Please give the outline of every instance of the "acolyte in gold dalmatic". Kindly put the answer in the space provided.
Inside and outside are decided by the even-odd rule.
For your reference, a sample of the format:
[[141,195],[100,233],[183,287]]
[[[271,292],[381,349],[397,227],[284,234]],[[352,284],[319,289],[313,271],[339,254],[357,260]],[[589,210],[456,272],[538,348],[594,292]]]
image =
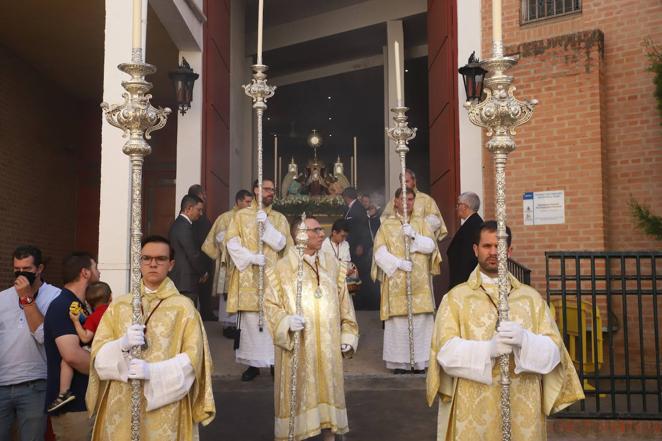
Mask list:
[[[433,313],[435,307],[430,276],[438,275],[440,271],[441,255],[437,247],[431,254],[412,253],[411,258],[413,266],[411,274],[412,290],[413,314]],[[407,304],[406,273],[402,271],[396,271],[391,277],[387,277],[373,259],[371,274],[372,279],[381,282],[380,320],[384,321],[395,316],[407,316]],[[380,227],[375,237],[373,249],[377,251],[383,246],[387,247],[388,252],[398,258],[403,259],[405,255],[404,242],[401,218],[395,215],[383,219]],[[423,217],[411,217],[410,223],[416,232],[432,239],[435,237]],[[416,198],[418,200],[418,192]]]
[[[259,266],[253,265],[241,272],[231,264],[232,259],[227,251],[221,260],[232,269],[228,277],[228,286],[227,313],[235,313],[239,311],[255,312],[259,310],[257,293]],[[237,211],[231,221],[225,236],[225,244],[236,237],[240,238],[241,245],[253,253],[257,253],[259,237],[256,216],[258,211],[257,204],[254,200],[251,206]],[[293,244],[288,221],[283,214],[272,209],[272,206],[266,206],[262,208],[266,214],[271,225],[286,237],[286,246],[279,252],[274,251],[270,246],[264,245],[264,253],[266,261],[266,268],[273,266],[276,262]]]
[[[496,285],[486,287],[482,285],[480,273],[478,267],[466,282],[454,288],[443,299],[437,313],[430,356],[430,362],[427,378],[427,401],[430,406],[439,401],[437,441],[498,441],[502,440],[500,405],[499,363],[492,364],[492,385],[449,376],[437,362],[437,356],[442,347],[454,337],[469,340],[488,341],[494,335],[498,316],[496,306],[498,302]],[[546,441],[546,417],[567,407],[584,396],[577,374],[554,321],[545,302],[537,291],[519,281],[509,274],[511,288],[509,296],[510,320],[518,323],[525,329],[535,334],[549,337],[560,351],[560,362],[549,374],[515,373],[515,364],[512,353],[510,358],[510,398],[513,441]]]
[[[211,383],[212,365],[206,334],[199,315],[190,299],[180,294],[171,280],[166,277],[156,292],[146,292],[141,281],[142,306],[144,311],[155,311],[150,316],[145,335],[149,347],[142,351],[142,357],[148,364],[171,359],[179,354],[186,354],[193,368],[195,379],[186,396],[179,400],[150,411],[146,411],[146,401],[142,399],[140,439],[146,441],[191,441],[198,438],[198,423],[205,425],[212,421],[215,415],[215,407]],[[131,323],[132,313],[132,295],[126,295],[113,300],[103,317],[92,344],[91,364],[86,401],[89,412],[96,416],[92,439],[102,441],[127,441],[131,439],[131,386],[127,382],[111,380],[107,381],[100,380],[95,365],[96,356],[104,345],[122,337]],[[170,378],[174,383],[178,379]]]
[[236,206],[230,210],[222,214],[216,219],[201,248],[207,256],[215,261],[215,267],[213,285],[214,293],[221,294],[226,292],[226,280],[231,271],[232,263],[230,258],[228,263],[223,261],[222,257],[224,253],[223,241],[219,242],[217,238],[220,232],[226,234],[231,221],[235,214],[238,210]]
[[[417,189],[414,190],[416,196],[414,202],[413,211],[411,215],[412,218],[420,218],[428,221],[428,225],[433,231],[436,240],[441,241],[448,233],[446,225],[436,202],[431,196]],[[391,199],[384,209],[381,217],[382,222],[395,214],[393,199]],[[434,220],[428,217],[431,216],[438,219]]]
[[[341,344],[352,346],[352,353],[357,347],[359,334],[353,306],[345,282],[346,266],[323,253],[319,253],[312,257],[307,256],[308,264],[304,265],[302,305],[305,328],[302,332],[298,361],[295,430],[295,440],[302,440],[319,434],[322,429],[329,429],[338,435],[349,431],[345,401]],[[265,302],[265,314],[275,347],[275,441],[287,440],[290,411],[290,375],[292,367],[293,334],[289,329],[288,316],[295,314],[296,288],[298,261],[297,253],[292,248],[275,266],[266,269],[267,283]]]

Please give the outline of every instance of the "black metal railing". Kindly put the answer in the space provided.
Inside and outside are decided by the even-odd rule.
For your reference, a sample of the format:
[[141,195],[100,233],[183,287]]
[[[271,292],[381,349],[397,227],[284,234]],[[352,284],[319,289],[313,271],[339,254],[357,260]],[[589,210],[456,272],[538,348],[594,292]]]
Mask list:
[[570,407],[558,415],[563,417],[617,419],[662,419],[661,331],[662,301],[662,252],[546,252],[547,299],[584,388],[586,399]]
[[508,261],[508,270],[516,279],[525,284],[530,285],[531,283],[531,270],[518,262],[514,260],[509,258]]

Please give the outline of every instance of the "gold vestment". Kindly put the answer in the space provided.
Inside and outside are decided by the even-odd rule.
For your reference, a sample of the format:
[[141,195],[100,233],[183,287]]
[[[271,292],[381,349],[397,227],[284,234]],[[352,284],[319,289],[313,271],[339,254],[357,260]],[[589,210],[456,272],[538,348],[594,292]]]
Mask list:
[[[433,313],[435,306],[431,283],[431,276],[440,273],[441,256],[435,242],[435,249],[431,254],[411,253],[411,258],[413,266],[411,274],[412,288],[412,302],[414,314]],[[373,255],[371,275],[372,279],[381,282],[380,320],[384,321],[394,316],[407,316],[406,272],[398,270],[390,277],[386,276],[376,263]],[[382,218],[382,223],[375,237],[373,251],[377,252],[382,246],[386,246],[389,253],[401,259],[405,258],[404,239],[401,219],[394,215],[387,218]],[[410,223],[416,232],[429,238],[434,241],[435,237],[424,219],[420,217],[412,217]]]
[[[259,267],[251,264],[246,270],[242,271],[231,265],[229,273],[227,291],[228,295],[227,304],[227,313],[234,313],[241,311],[258,312],[259,310],[257,290]],[[257,204],[254,200],[251,206],[237,211],[233,217],[226,233],[224,243],[225,247],[233,237],[239,237],[242,246],[257,254],[258,244],[258,230],[256,218],[257,212]],[[266,261],[266,268],[273,266],[279,258],[284,255],[293,242],[288,221],[284,215],[274,210],[270,207],[263,207],[269,221],[273,227],[286,237],[286,246],[279,252],[274,251],[270,246],[264,243],[264,254]],[[232,259],[226,249],[222,258],[225,263],[230,263]]]
[[[215,408],[211,380],[213,368],[206,335],[200,316],[190,299],[180,294],[171,280],[166,278],[155,293],[147,293],[141,281],[142,305],[146,314],[153,311],[145,332],[148,349],[142,352],[142,359],[151,363],[170,359],[181,353],[187,354],[195,373],[195,380],[187,396],[178,401],[148,412],[145,409],[146,400],[142,399],[140,440],[145,441],[191,441],[194,433],[194,424],[201,423],[207,426],[215,417]],[[90,371],[86,402],[90,414],[96,414],[92,440],[105,441],[127,441],[131,439],[131,387],[129,383],[100,380],[94,366],[95,357],[104,344],[122,337],[132,320],[132,294],[114,299],[103,316],[92,343]],[[160,301],[158,308],[153,310]]]
[[[437,441],[501,441],[500,388],[500,372],[498,362],[494,363],[492,371],[492,384],[488,385],[462,378],[454,378],[446,374],[437,361],[437,354],[447,341],[454,337],[470,340],[490,340],[495,332],[498,315],[496,307],[498,303],[497,293],[494,289],[483,290],[478,266],[466,282],[453,288],[443,299],[437,313],[427,376],[427,400],[430,407],[439,398]],[[547,305],[537,291],[521,283],[509,274],[511,289],[509,296],[510,319],[533,333],[550,337],[560,350],[561,360],[550,374],[543,375],[532,373],[514,374],[514,356],[510,355],[510,392],[512,441],[542,441],[547,439],[545,417],[561,410],[584,397],[577,374]]]
[[[352,302],[348,293],[345,281],[346,266],[324,253],[318,253],[318,260],[320,295],[315,294],[318,287],[318,277],[312,267],[305,263],[302,290],[302,307],[305,320],[305,328],[301,333],[298,367],[297,394],[297,408],[295,426],[296,440],[302,440],[319,434],[322,429],[329,429],[338,434],[349,431],[345,401],[341,344],[346,343],[356,350],[358,343],[358,327]],[[275,346],[275,441],[287,440],[290,408],[289,403],[292,365],[293,333],[289,331],[289,321],[287,316],[295,314],[296,288],[298,257],[293,248],[274,267],[267,268],[268,286],[265,302],[265,313]]]
[[[436,241],[441,241],[448,233],[446,225],[436,202],[431,196],[419,190],[415,189],[416,196],[414,202],[412,217],[425,219],[427,216],[432,215],[438,217],[441,223],[439,229],[434,232]],[[381,217],[382,221],[389,217],[395,215],[393,198],[387,204],[382,213]]]
[[207,256],[215,261],[215,267],[213,285],[215,294],[221,294],[226,292],[226,281],[233,265],[231,260],[228,262],[223,262],[222,257],[224,253],[223,242],[218,243],[216,239],[217,235],[221,232],[227,232],[230,223],[234,215],[238,210],[236,206],[230,210],[218,216],[206,238],[201,248]]

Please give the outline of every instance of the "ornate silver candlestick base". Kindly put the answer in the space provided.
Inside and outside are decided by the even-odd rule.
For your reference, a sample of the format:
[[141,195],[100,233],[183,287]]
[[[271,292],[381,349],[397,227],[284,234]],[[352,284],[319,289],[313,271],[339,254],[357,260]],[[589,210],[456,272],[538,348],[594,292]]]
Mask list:
[[[417,128],[409,128],[406,113],[410,108],[399,106],[391,109],[395,126],[385,129],[388,137],[396,143],[396,151],[399,155],[401,172],[400,171],[401,196],[403,211],[403,223],[408,223],[407,202],[407,192],[405,180],[406,166],[406,155],[409,151],[408,142],[416,136]],[[414,338],[413,325],[413,305],[411,279],[411,273],[407,272],[406,277],[407,310],[410,365],[411,370],[415,370]],[[405,259],[410,261],[410,240],[405,234]]]
[[[140,275],[140,246],[142,234],[142,170],[144,159],[152,150],[146,140],[151,138],[150,133],[164,127],[171,112],[169,108],[155,108],[150,104],[151,95],[147,94],[153,85],[145,80],[145,76],[156,72],[156,68],[152,65],[142,62],[142,50],[134,49],[132,55],[132,62],[120,64],[118,68],[132,77],[128,80],[123,81],[122,86],[128,91],[123,93],[124,103],[112,105],[105,102],[101,104],[108,123],[124,131],[124,136],[130,137],[123,147],[123,152],[128,155],[131,163],[130,206],[130,271],[131,275],[130,286],[132,296],[132,323],[141,324],[143,320],[141,309]],[[131,380],[131,441],[138,441],[140,437],[140,412],[142,392],[141,380]],[[131,350],[131,357],[141,358],[141,348],[135,345]]]

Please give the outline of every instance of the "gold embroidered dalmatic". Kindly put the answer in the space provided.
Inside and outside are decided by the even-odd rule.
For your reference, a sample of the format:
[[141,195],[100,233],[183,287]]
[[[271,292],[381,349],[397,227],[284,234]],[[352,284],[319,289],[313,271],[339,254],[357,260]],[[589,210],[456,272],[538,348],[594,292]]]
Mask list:
[[[448,233],[443,217],[435,200],[427,194],[417,189],[415,191],[416,195],[413,208],[412,217],[425,219],[429,215],[437,216],[441,223],[439,229],[434,232],[434,236],[437,241],[441,241]],[[387,218],[395,215],[394,204],[393,199],[391,199],[383,210],[381,218],[382,222]]]
[[[257,265],[252,265],[244,271],[240,271],[232,265],[229,270],[227,291],[228,295],[227,304],[227,313],[234,313],[241,311],[257,312],[259,309],[257,287],[259,269]],[[239,237],[243,246],[253,253],[257,253],[258,245],[258,230],[256,218],[257,212],[257,202],[253,201],[251,206],[237,211],[232,218],[225,237],[224,246],[234,237]],[[293,243],[288,222],[284,215],[274,210],[270,206],[264,208],[270,223],[277,230],[286,237],[286,246],[278,253],[264,243],[264,253],[266,261],[266,268],[273,266],[278,259],[284,255]],[[222,258],[225,264],[230,263],[232,259],[226,249]]]
[[[321,296],[317,297],[318,278],[310,266],[304,265],[302,305],[305,327],[301,335],[298,365],[296,428],[296,440],[302,440],[319,434],[322,429],[329,429],[338,434],[349,431],[345,401],[341,344],[346,343],[356,350],[358,343],[358,327],[352,302],[348,293],[345,281],[346,266],[323,253],[318,253],[318,262]],[[292,365],[293,333],[289,331],[289,321],[287,316],[295,314],[296,288],[298,258],[293,248],[273,267],[267,268],[268,284],[265,301],[265,313],[275,346],[275,441],[287,440],[289,423],[290,378]]]
[[216,239],[217,235],[221,232],[227,232],[230,223],[234,215],[238,210],[236,206],[230,210],[218,216],[206,238],[201,248],[207,256],[215,261],[215,267],[213,285],[216,294],[221,294],[226,292],[226,286],[227,276],[230,272],[233,266],[231,258],[228,263],[223,261],[222,258],[224,251],[223,243],[218,243]]
[[[411,274],[412,289],[413,314],[433,313],[435,307],[430,276],[440,274],[441,254],[436,246],[431,254],[412,253],[411,258],[413,266]],[[398,270],[391,277],[387,277],[376,263],[373,256],[371,275],[373,280],[381,282],[380,319],[384,321],[394,316],[407,316],[407,310],[406,273]],[[373,250],[376,251],[383,246],[387,247],[388,252],[396,257],[404,259],[405,255],[404,238],[401,219],[393,215],[387,218],[383,218],[381,225],[375,237]],[[434,240],[435,237],[422,217],[412,217],[410,223],[416,232]]]
[[[427,400],[430,407],[439,398],[437,441],[501,441],[500,388],[500,373],[498,363],[494,363],[492,371],[492,386],[465,379],[449,377],[437,362],[437,354],[447,341],[454,337],[470,340],[490,340],[495,332],[498,315],[496,307],[498,301],[496,289],[483,290],[480,273],[477,267],[467,281],[451,290],[443,299],[437,313],[427,376]],[[545,417],[561,410],[584,397],[577,374],[547,305],[537,291],[526,285],[522,284],[509,274],[511,289],[509,296],[510,319],[533,333],[550,337],[560,350],[561,362],[547,375],[528,373],[514,374],[514,356],[510,356],[510,392],[512,441],[542,441],[547,439]]]
[[[205,426],[215,418],[215,406],[211,383],[212,363],[205,331],[200,317],[191,300],[180,294],[171,280],[167,277],[155,293],[146,293],[141,281],[143,311],[149,314],[159,301],[163,300],[149,320],[146,331],[147,350],[142,352],[142,358],[149,363],[167,360],[181,353],[188,355],[195,373],[195,380],[187,396],[178,401],[148,412],[145,409],[146,399],[142,399],[140,440],[145,441],[192,441],[194,434],[194,424],[201,423]],[[122,337],[132,320],[132,295],[125,295],[113,300],[104,315],[93,340],[89,381],[86,397],[86,403],[91,415],[96,415],[92,439],[102,441],[123,441],[131,439],[131,387],[129,383],[100,380],[94,366],[95,357],[104,344]]]

